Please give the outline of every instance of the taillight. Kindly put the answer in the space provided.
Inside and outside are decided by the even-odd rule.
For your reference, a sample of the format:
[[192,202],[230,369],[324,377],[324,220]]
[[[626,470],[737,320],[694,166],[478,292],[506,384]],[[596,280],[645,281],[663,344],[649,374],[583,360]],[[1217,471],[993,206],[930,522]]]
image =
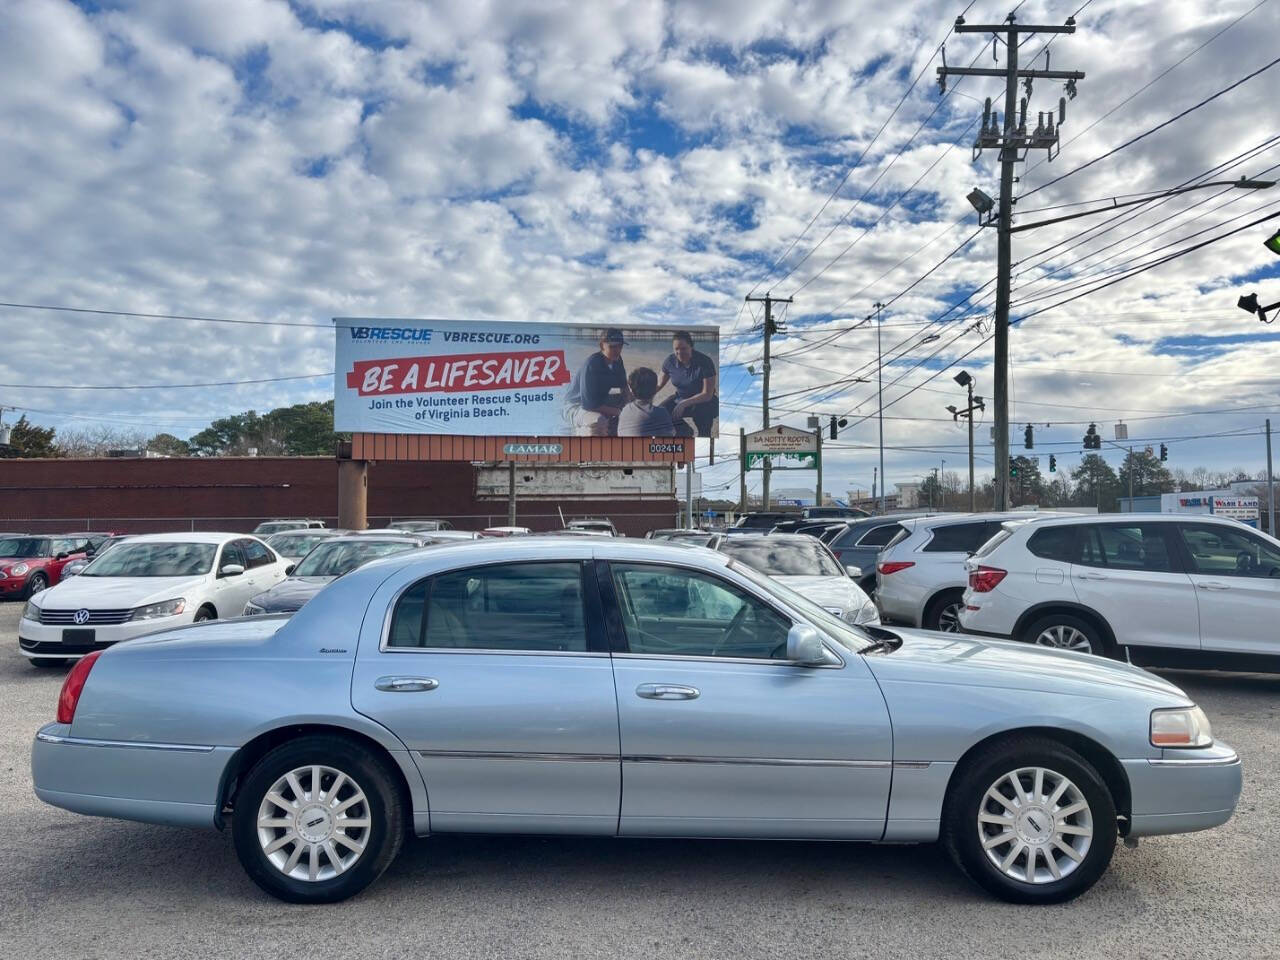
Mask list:
[[94,651],[77,662],[68,673],[60,692],[57,711],[57,722],[63,724],[71,724],[88,675],[102,651]]
[[878,572],[884,575],[889,575],[914,566],[914,562],[902,561],[892,561],[890,562],[882,562],[878,564]]
[[1007,576],[1007,571],[997,568],[985,566],[980,566],[975,570],[969,573],[968,581],[970,589],[977,593],[984,593],[992,590]]

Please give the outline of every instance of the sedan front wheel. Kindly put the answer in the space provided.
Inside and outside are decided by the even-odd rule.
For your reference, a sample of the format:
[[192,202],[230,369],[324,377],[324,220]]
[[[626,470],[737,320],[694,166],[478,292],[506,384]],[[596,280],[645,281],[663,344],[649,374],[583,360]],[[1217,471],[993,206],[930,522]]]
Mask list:
[[957,865],[978,884],[1002,899],[1018,903],[1054,903],[1072,899],[1090,888],[1104,872],[1113,854],[1117,835],[1115,806],[1110,792],[1092,765],[1076,752],[1055,741],[1031,736],[996,743],[965,764],[948,794],[944,819],[943,840]]
[[329,903],[352,897],[378,878],[399,852],[404,832],[404,812],[393,774],[376,757],[340,736],[310,736],[286,743],[267,754],[250,770],[236,796],[233,819],[233,835],[237,854],[248,875],[264,890],[281,899],[298,903]]

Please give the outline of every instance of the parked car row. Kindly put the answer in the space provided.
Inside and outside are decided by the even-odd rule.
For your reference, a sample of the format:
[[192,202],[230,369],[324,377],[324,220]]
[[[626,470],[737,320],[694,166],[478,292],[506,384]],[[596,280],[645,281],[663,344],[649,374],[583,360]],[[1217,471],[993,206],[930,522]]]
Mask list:
[[58,583],[63,577],[65,567],[72,563],[92,557],[102,543],[111,538],[112,533],[76,533],[50,536],[38,534],[6,534],[0,538],[0,599],[26,599]]

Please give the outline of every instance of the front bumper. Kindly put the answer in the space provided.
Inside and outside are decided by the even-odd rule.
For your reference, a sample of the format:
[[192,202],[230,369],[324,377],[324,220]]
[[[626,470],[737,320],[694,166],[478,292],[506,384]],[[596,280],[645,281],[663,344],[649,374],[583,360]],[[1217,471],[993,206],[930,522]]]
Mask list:
[[[95,650],[104,649],[116,643],[191,622],[192,616],[185,613],[174,616],[127,622],[120,624],[79,627],[43,624],[27,619],[20,620],[18,629],[20,652],[29,659],[46,658],[79,658]],[[85,631],[92,631],[92,640],[88,640]],[[64,638],[64,631],[74,638],[70,640]]]
[[22,598],[25,594],[27,582],[25,577],[4,577],[0,579],[0,599]]
[[1227,744],[1218,741],[1211,747],[1195,750],[1164,750],[1161,759],[1122,760],[1130,784],[1131,812],[1128,836],[1135,837],[1191,832],[1207,829],[1224,824],[1233,815],[1242,787],[1242,765],[1236,752]]
[[235,748],[200,745],[96,740],[72,737],[69,725],[50,723],[39,729],[32,747],[31,769],[35,793],[45,803],[78,813],[181,826],[214,827],[220,778]]

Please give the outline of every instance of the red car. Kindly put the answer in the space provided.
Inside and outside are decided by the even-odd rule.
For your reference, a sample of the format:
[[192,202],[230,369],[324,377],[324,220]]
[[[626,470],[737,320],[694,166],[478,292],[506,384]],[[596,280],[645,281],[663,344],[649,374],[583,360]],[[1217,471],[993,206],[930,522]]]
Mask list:
[[29,535],[0,537],[0,598],[13,598],[24,599],[58,583],[64,566],[70,560],[85,557],[91,551],[93,535],[83,534],[53,536]]

